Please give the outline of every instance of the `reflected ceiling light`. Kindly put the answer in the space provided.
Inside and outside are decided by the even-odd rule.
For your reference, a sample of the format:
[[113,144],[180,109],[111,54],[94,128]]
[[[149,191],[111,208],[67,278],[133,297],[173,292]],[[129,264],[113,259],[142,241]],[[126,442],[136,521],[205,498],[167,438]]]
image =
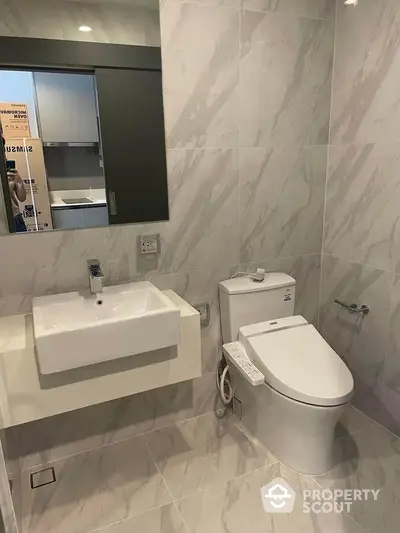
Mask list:
[[79,31],[86,32],[91,32],[92,30],[93,29],[89,26],[85,25],[81,25],[79,28]]
[[358,4],[358,0],[345,0],[345,5],[349,5],[356,6]]

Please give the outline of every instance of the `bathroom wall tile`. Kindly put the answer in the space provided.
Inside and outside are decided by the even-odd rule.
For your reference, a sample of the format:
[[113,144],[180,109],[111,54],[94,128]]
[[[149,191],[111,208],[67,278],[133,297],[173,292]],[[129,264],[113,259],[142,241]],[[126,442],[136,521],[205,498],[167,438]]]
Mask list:
[[[171,502],[171,498],[141,436],[132,439],[53,463],[46,465],[55,469],[56,483],[47,485],[34,490],[30,488],[30,471],[23,472],[22,481],[23,533],[59,533],[70,532],[72,524],[74,533],[83,533],[112,524],[120,520],[140,515],[147,511]],[[39,474],[38,480],[39,484],[43,474]]]
[[17,446],[10,448],[8,462],[20,459],[22,470],[80,453],[115,442],[120,441],[151,430],[161,428],[173,423],[212,411],[220,406],[216,398],[215,372],[204,375],[192,381],[184,382],[83,409],[66,413],[19,426],[15,429],[16,433]]
[[[109,3],[67,2],[60,0],[36,0],[33,7],[31,0],[0,0],[0,7],[2,17],[0,24],[0,36],[27,37],[122,44],[160,46],[160,38],[159,15],[158,10],[141,9],[128,3]],[[78,28],[82,24],[92,26],[92,32],[82,33]]]
[[246,272],[254,272],[259,268],[264,268],[267,272],[283,272],[292,276],[296,281],[296,291],[295,314],[301,315],[318,328],[319,300],[319,283],[321,272],[321,258],[320,254],[313,254],[290,258],[286,258],[245,264],[241,264],[238,268],[239,271]]
[[263,11],[270,11],[280,13],[295,15],[312,18],[330,18],[334,16],[335,6],[335,0],[241,0],[241,7],[246,10]]
[[381,403],[380,422],[396,434],[400,435],[400,359],[399,355],[400,351],[400,276],[395,276],[394,283],[391,295],[390,326],[387,354],[385,362],[382,389],[380,396]]
[[259,12],[243,11],[241,31],[240,88],[240,146],[267,146],[271,144],[300,145],[327,144],[328,136],[332,62],[333,48],[333,25],[330,21],[316,20]]
[[[333,143],[372,142],[398,142],[400,138],[400,96],[398,90],[398,74],[400,67],[400,35],[398,31],[400,20],[400,13],[397,0],[364,0],[355,10],[347,9],[342,2],[338,2],[335,72],[333,91],[331,138]],[[355,31],[355,28],[362,28],[362,31]]]
[[150,533],[186,533],[186,529],[181,517],[174,504],[168,504],[168,505],[154,509],[137,517],[119,522],[104,529],[104,533],[131,533],[134,531]]
[[168,428],[148,433],[144,437],[163,477],[174,499],[195,493],[207,487],[243,474],[276,461],[263,446],[252,440],[241,428],[240,425],[233,423],[232,416],[228,415],[223,419],[218,419],[211,413],[200,417],[182,422]]
[[[193,270],[212,271],[222,265],[238,264],[238,175],[236,150],[216,150],[168,150],[170,222],[131,226],[127,227],[129,246],[131,279],[146,275],[152,272],[163,273],[187,272]],[[158,260],[149,262],[138,255],[137,242],[138,235],[160,233],[161,239],[161,253]]]
[[0,280],[0,317],[22,314],[30,313],[32,310],[32,295],[16,294],[8,294],[4,292],[7,291],[7,287],[3,287]]
[[[302,490],[320,489],[317,484],[310,476],[297,474],[278,463],[271,466],[267,466],[222,484],[217,485],[178,501],[177,506],[190,533],[237,533],[261,531],[265,533],[277,532],[282,533],[318,533],[322,531],[326,533],[362,533],[361,529],[345,514],[330,513],[326,514],[304,513],[303,508]],[[277,478],[284,478],[296,492],[296,497],[293,512],[289,514],[265,513],[260,495],[260,488]]]
[[322,239],[323,210],[326,166],[326,147],[321,146],[292,148],[274,147],[270,146],[265,148],[240,148],[240,218],[241,262],[250,262],[320,252]]
[[[203,75],[208,82],[204,89],[219,92],[223,91],[227,85],[236,84],[238,77],[237,61],[238,57],[238,15],[236,10],[222,9],[211,6],[181,2],[176,0],[167,0],[162,9],[162,22],[161,26],[164,87],[165,92],[178,92],[193,93],[199,82],[204,82]],[[206,27],[208,39],[204,39],[204,27]]]
[[[353,402],[355,406],[374,418],[378,418],[380,406],[379,394],[389,332],[389,312],[392,277],[390,273],[355,263],[351,263],[329,255],[324,255],[322,262],[322,282],[320,328],[321,333],[334,350],[344,359],[352,372],[355,382],[355,396]],[[368,316],[353,315],[333,301],[337,298],[348,303],[368,304],[371,310]]]
[[12,263],[4,262],[0,264],[0,289],[2,294],[28,294],[39,295],[69,291],[88,287],[87,260],[97,258],[101,261],[105,277],[105,285],[129,280],[129,266],[126,231],[124,226],[112,227],[12,236],[5,236],[0,238],[0,244],[3,256],[12,258]]
[[331,146],[330,151],[327,186],[324,243],[324,252],[349,260],[368,264],[378,268],[393,270],[400,262],[399,246],[400,242],[399,234],[400,222],[398,207],[400,200],[400,144],[360,144],[344,146]]
[[225,91],[219,94],[210,94],[202,89],[195,89],[195,92],[187,95],[181,92],[164,92],[164,105],[166,136],[166,142],[167,148],[197,148],[201,147],[208,148],[218,148],[235,147],[238,143],[238,90],[234,88],[229,96]]
[[392,533],[398,529],[398,510],[400,502],[400,486],[398,482],[400,471],[400,440],[395,437],[380,427],[375,425],[365,430],[343,439],[337,440],[337,456],[336,465],[332,471],[316,478],[319,484],[325,488],[334,489],[367,489],[380,490],[377,501],[373,501],[372,495],[366,500],[354,501],[351,506],[350,514],[363,529],[367,533]]
[[[161,19],[163,66],[163,77],[167,148],[213,147],[218,148],[233,147],[237,145],[238,129],[239,27],[239,11],[203,4],[183,3],[176,0],[169,0],[162,6]],[[206,27],[207,39],[203,39]]]

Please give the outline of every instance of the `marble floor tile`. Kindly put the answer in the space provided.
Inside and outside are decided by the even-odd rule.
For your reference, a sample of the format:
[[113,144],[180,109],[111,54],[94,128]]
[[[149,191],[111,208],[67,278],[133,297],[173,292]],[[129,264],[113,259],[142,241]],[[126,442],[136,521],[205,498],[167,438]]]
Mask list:
[[[310,477],[297,474],[277,463],[271,466],[267,466],[222,484],[217,485],[178,501],[177,506],[190,533],[257,533],[363,533],[351,518],[344,514],[334,513],[325,514],[303,513],[302,494],[303,489],[313,490],[319,488],[316,482]],[[292,514],[270,514],[263,510],[260,489],[276,478],[282,478],[296,491],[296,496],[294,508]]]
[[229,415],[224,420],[218,420],[213,413],[206,415],[177,424],[168,428],[150,433],[144,437],[155,460],[172,495],[175,499],[192,494],[213,484],[233,478],[276,461],[274,457],[262,446],[251,438]]
[[[22,473],[22,515],[23,533],[83,533],[112,524],[120,520],[133,517],[171,502],[171,497],[141,436],[120,443],[108,446],[46,465],[55,469],[56,483],[33,489],[30,486],[30,469]],[[39,484],[45,474],[40,474],[38,480]]]
[[185,526],[174,504],[171,504],[155,509],[134,518],[119,522],[101,530],[105,533],[131,533],[135,532],[142,533],[186,533]]
[[350,405],[345,411],[342,416],[337,425],[335,433],[336,438],[342,438],[347,437],[365,429],[372,426],[376,427],[376,423],[374,421],[357,409]]
[[337,465],[331,472],[315,478],[321,486],[331,489],[369,489],[380,490],[377,501],[369,500],[356,501],[352,504],[350,514],[367,533],[393,533],[399,530],[400,486],[400,440],[382,428],[374,425],[349,437],[337,440]]

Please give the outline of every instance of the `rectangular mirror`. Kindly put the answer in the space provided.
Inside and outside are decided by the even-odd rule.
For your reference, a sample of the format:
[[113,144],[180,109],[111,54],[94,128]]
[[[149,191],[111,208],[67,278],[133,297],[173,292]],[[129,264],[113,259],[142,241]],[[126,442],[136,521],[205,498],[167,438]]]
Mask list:
[[14,22],[3,27],[13,28],[12,34],[0,31],[0,114],[2,142],[0,148],[1,193],[0,198],[0,233],[18,233],[94,227],[119,224],[168,220],[168,196],[162,88],[161,56],[158,0],[85,0],[81,2],[66,0],[0,0],[0,10]]

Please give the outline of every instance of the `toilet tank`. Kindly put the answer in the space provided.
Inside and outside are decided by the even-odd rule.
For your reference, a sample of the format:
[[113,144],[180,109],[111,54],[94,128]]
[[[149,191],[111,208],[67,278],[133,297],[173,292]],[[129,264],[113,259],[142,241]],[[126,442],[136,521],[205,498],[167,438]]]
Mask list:
[[239,277],[220,282],[219,287],[219,294],[223,343],[233,342],[237,340],[240,327],[261,322],[290,316],[294,315],[295,293],[295,279],[285,273],[267,273],[263,282],[254,281],[248,277]]

